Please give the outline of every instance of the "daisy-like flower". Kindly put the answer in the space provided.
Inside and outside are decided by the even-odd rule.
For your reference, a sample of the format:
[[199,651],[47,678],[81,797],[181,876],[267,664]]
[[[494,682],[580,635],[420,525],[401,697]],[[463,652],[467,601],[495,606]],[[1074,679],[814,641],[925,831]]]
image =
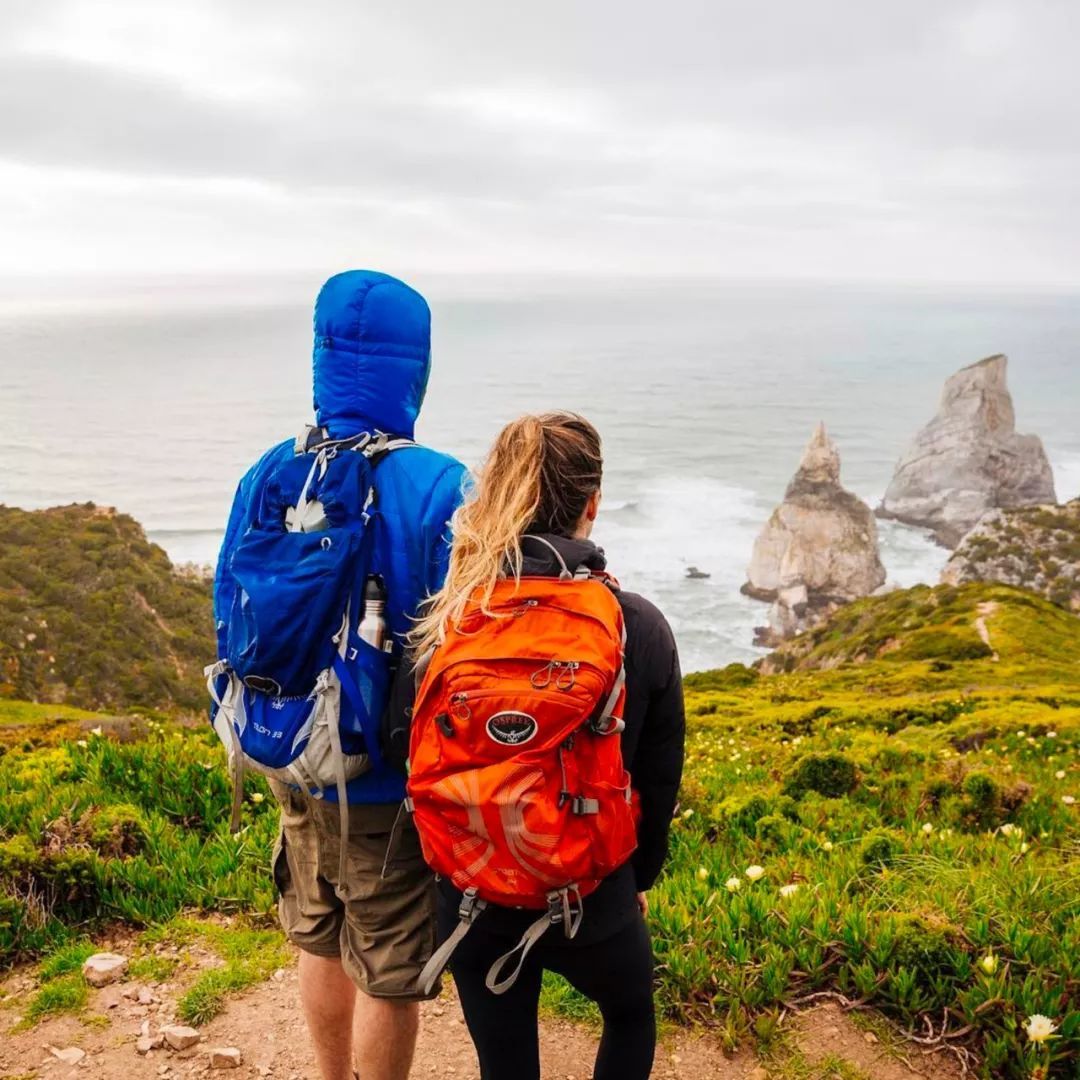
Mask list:
[[740,877],[731,876],[725,883],[725,888],[732,893],[736,892],[741,888],[742,884]]
[[827,852],[831,852],[833,850],[834,846],[832,842],[827,840],[822,843],[822,849]]
[[103,734],[103,730],[101,726],[96,726],[90,730],[90,735],[99,737]]
[[250,801],[254,804],[261,804],[264,800],[264,794],[257,792],[255,792],[250,795]]
[[779,889],[779,895],[784,898],[787,898],[793,895],[798,891],[799,887],[798,883],[791,883],[783,886]]
[[709,874],[707,867],[702,866],[697,869],[697,876],[700,881],[704,881],[708,880]]
[[1013,823],[1006,823],[1000,826],[999,830],[1002,835],[1009,837],[1020,833],[1020,829]]
[[1026,1020],[1025,1031],[1030,1041],[1037,1043],[1042,1043],[1054,1037],[1057,1026],[1049,1017],[1041,1014],[1034,1014]]
[[922,825],[921,830],[924,834],[928,836],[932,834],[935,829],[931,823],[927,822]]
[[1019,849],[1021,854],[1026,854],[1029,850],[1030,846],[1028,842],[1024,841],[1026,842],[1022,842]]
[[84,739],[77,740],[77,744],[80,748],[84,748],[88,747],[88,742]]
[[1055,779],[1061,780],[1065,778],[1066,774],[1065,770],[1058,769],[1055,773]]
[[1075,804],[1076,800],[1074,796],[1070,795],[1064,795],[1062,798],[1062,802],[1066,805],[1071,806]]
[[688,820],[692,817],[694,813],[693,809],[686,809],[682,814],[683,820]]
[[998,965],[998,958],[991,952],[989,952],[979,960],[979,967],[988,975],[992,975],[997,971]]
[[764,876],[765,872],[764,868],[756,864],[748,867],[745,871],[745,875],[752,883]]

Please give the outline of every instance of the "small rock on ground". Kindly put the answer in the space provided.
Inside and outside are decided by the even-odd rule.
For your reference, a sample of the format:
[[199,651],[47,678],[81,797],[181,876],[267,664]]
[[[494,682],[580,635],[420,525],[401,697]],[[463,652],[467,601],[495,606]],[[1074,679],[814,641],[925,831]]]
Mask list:
[[118,954],[105,952],[92,955],[84,962],[82,970],[84,976],[89,984],[95,987],[101,987],[116,981],[126,972],[128,965],[128,959]]

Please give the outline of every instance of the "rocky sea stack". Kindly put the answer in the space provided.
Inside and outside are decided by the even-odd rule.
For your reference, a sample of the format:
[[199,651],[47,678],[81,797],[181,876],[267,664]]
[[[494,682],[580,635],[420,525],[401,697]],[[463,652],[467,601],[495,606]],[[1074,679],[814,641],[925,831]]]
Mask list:
[[816,429],[783,499],[756,540],[744,594],[772,603],[769,627],[757,628],[756,642],[772,646],[818,623],[842,605],[872,593],[886,582],[886,573],[880,557],[876,524],[872,511],[865,503],[840,485],[840,456],[822,424]]
[[953,549],[987,512],[1056,502],[1052,470],[1040,438],[1016,433],[1013,403],[1006,384],[1007,357],[997,354],[959,371],[947,380],[937,414],[919,433],[898,464],[877,515],[931,529],[938,542]]

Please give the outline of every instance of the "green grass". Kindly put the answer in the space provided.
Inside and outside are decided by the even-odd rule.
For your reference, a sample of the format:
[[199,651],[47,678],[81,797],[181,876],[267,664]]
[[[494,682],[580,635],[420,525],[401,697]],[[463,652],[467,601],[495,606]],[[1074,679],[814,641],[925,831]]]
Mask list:
[[[1080,620],[1014,589],[917,590],[881,599],[847,610],[841,639],[830,630],[788,652],[798,664],[790,673],[755,677],[732,669],[688,678],[689,758],[682,797],[686,814],[676,825],[669,869],[652,898],[662,1000],[679,1019],[703,1019],[737,1035],[752,1030],[754,1017],[817,990],[832,989],[873,1004],[904,1027],[946,1014],[953,1031],[970,1026],[968,1042],[982,1054],[984,1075],[1021,1077],[1042,1060],[1021,1030],[1026,1017],[1041,1012],[1060,1024],[1053,1075],[1073,1075],[1080,1050],[1080,859],[1079,811],[1062,797],[1080,797],[1080,676],[1075,662]],[[910,634],[919,636],[935,611],[940,630],[953,626],[962,645],[979,601],[999,604],[986,621],[1000,659],[897,660]],[[829,667],[843,651],[871,655],[887,640],[895,644],[880,660]],[[751,864],[764,867],[764,876],[752,884],[744,873]],[[978,964],[989,953],[997,963],[991,975]],[[798,889],[785,898],[779,888],[792,884]]]
[[99,950],[90,939],[80,939],[63,944],[43,959],[38,969],[39,978],[44,983],[65,975],[81,971],[84,961]]
[[85,1007],[88,995],[88,986],[80,971],[59,976],[43,984],[30,1000],[22,1022],[25,1027],[31,1026],[47,1016],[63,1013],[77,1013]]
[[184,910],[266,913],[274,906],[268,859],[277,824],[272,802],[258,778],[249,778],[244,830],[235,837],[228,832],[229,787],[219,743],[209,730],[188,731],[150,723],[148,739],[124,744],[100,736],[0,755],[0,900],[0,967],[43,953],[106,922],[118,920],[140,927],[166,922]]
[[[947,1023],[980,1058],[982,1077],[1026,1078],[1046,1058],[1023,1034],[1026,1017],[1042,1012],[1058,1024],[1050,1076],[1075,1076],[1080,1057],[1080,808],[1062,797],[1080,798],[1080,619],[1038,598],[1006,587],[915,589],[858,604],[775,659],[782,672],[770,676],[738,666],[687,677],[688,759],[668,868],[650,897],[659,1004],[666,1023],[707,1023],[729,1047],[748,1039],[766,1047],[777,1038],[776,1019],[789,1004],[819,990],[836,991],[877,1008],[896,1025],[921,1030],[924,1017]],[[142,942],[201,940],[219,955],[222,964],[198,978],[182,1000],[184,1018],[198,1022],[217,1011],[227,996],[260,979],[285,961],[280,939],[248,926],[240,936],[175,920],[182,911],[268,913],[273,905],[268,857],[277,824],[272,802],[251,779],[242,834],[227,833],[229,791],[213,736],[150,723],[147,739],[122,745],[105,736],[6,752],[0,763],[0,965],[52,951],[115,919],[150,928]],[[564,982],[545,980],[544,1007],[579,1017],[596,1015]],[[970,646],[972,623],[986,604],[985,620],[999,661]],[[59,974],[52,984],[77,994],[72,975]],[[135,961],[166,974],[150,952]],[[745,874],[754,865],[764,868],[757,882]]]
[[128,971],[129,977],[135,981],[157,983],[165,982],[174,974],[180,963],[178,958],[149,954],[134,957],[130,962]]
[[97,719],[99,714],[86,710],[64,705],[47,705],[17,700],[0,699],[0,727],[39,727],[62,723],[74,723],[85,720],[90,721]]
[[177,1001],[177,1015],[183,1021],[197,1026],[207,1022],[222,1011],[228,998],[270,977],[274,971],[288,964],[290,955],[284,936],[279,930],[244,926],[228,927],[181,918],[163,928],[160,939],[178,944],[200,940],[218,955],[223,964],[202,972]]

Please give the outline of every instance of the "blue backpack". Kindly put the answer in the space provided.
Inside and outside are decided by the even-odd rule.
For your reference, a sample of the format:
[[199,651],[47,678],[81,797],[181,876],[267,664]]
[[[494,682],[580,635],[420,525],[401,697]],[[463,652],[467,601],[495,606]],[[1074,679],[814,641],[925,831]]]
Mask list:
[[231,610],[224,612],[226,653],[206,670],[214,729],[226,746],[233,785],[232,830],[239,829],[245,771],[250,769],[318,798],[335,788],[342,816],[342,835],[348,834],[347,782],[372,769],[384,768],[380,744],[380,722],[386,705],[394,656],[359,636],[379,508],[375,479],[378,462],[391,452],[414,443],[378,432],[333,441],[324,429],[308,427],[296,442],[295,453],[272,473],[259,495],[252,523],[235,548],[224,571],[235,585]]

